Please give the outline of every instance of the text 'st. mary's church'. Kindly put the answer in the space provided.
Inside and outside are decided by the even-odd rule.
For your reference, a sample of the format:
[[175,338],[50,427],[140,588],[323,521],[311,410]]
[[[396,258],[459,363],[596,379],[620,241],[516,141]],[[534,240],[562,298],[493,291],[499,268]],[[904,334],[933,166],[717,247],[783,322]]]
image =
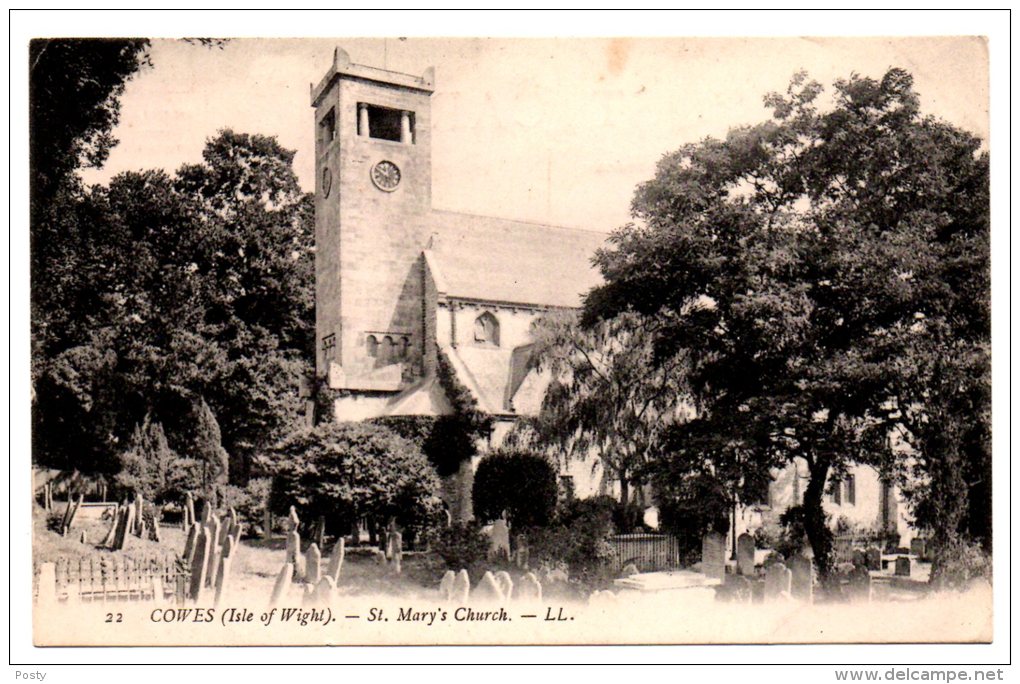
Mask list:
[[453,410],[436,378],[437,350],[442,350],[461,382],[496,421],[492,442],[497,444],[516,416],[536,411],[544,388],[542,377],[528,370],[529,330],[535,316],[550,309],[578,307],[581,295],[600,280],[590,258],[606,237],[601,233],[436,210],[431,207],[431,99],[435,79],[431,68],[418,77],[352,63],[344,51],[337,49],[331,68],[312,92],[316,131],[316,300],[317,370],[340,395],[333,407],[338,420],[357,420],[386,415],[440,415]]

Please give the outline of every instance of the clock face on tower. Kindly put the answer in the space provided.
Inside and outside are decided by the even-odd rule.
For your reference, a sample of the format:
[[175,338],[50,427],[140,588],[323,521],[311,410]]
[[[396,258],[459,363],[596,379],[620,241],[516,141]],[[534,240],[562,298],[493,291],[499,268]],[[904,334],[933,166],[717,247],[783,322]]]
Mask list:
[[399,184],[401,179],[401,173],[398,167],[392,162],[385,160],[377,163],[371,170],[371,177],[372,181],[379,189],[387,192],[391,192],[395,190]]

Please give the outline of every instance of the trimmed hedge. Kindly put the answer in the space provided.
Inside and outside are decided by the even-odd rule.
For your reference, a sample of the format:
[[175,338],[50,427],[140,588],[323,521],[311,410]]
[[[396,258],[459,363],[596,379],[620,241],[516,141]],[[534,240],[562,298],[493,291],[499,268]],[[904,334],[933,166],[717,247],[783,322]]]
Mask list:
[[555,513],[558,493],[555,469],[544,457],[523,451],[501,451],[482,457],[475,474],[472,496],[475,517],[482,521],[496,520],[505,510],[512,524],[519,528],[549,525]]

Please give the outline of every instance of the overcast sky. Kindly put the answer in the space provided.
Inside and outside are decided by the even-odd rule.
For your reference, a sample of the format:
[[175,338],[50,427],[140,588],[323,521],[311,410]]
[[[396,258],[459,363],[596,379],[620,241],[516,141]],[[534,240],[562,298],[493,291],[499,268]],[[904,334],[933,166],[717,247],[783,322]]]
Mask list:
[[761,102],[766,92],[785,89],[792,74],[802,68],[830,89],[832,81],[855,72],[877,78],[894,65],[912,72],[924,109],[985,138],[988,134],[988,68],[985,42],[979,38],[531,39],[318,38],[314,39],[234,39],[222,49],[209,49],[177,41],[155,40],[151,51],[153,67],[136,74],[124,92],[117,145],[103,171],[86,174],[89,182],[103,182],[117,172],[142,168],[177,169],[182,163],[198,161],[205,140],[222,128],[277,136],[284,146],[297,151],[295,165],[303,189],[313,189],[313,113],[309,101],[309,83],[318,82],[330,65],[334,46],[344,47],[354,62],[419,75],[430,65],[437,70],[433,99],[433,205],[437,208],[553,223],[608,231],[627,221],[634,185],[652,176],[657,159],[684,143],[725,134],[730,127],[759,122],[768,115]]

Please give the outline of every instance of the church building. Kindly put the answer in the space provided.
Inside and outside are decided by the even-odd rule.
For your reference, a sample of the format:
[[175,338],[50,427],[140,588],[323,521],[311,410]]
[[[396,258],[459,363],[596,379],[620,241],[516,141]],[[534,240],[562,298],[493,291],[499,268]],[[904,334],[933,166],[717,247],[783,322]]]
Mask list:
[[[315,113],[316,316],[317,372],[337,394],[333,408],[336,420],[351,421],[387,416],[446,415],[454,410],[437,377],[438,354],[447,359],[461,385],[469,390],[480,409],[493,417],[494,428],[482,450],[497,447],[518,416],[536,414],[549,380],[528,367],[531,323],[549,310],[579,308],[583,294],[601,281],[590,260],[607,236],[599,232],[437,210],[431,205],[431,98],[436,82],[431,67],[420,77],[352,63],[346,52],[337,48],[331,68],[310,93]],[[827,507],[862,524],[905,527],[893,493],[870,468],[861,467],[843,484],[836,486]],[[779,510],[798,503],[804,483],[797,467],[778,473],[767,502],[736,512],[732,527],[734,533],[761,525],[761,510]],[[561,476],[580,497],[612,492],[612,484],[595,462],[561,463]],[[445,483],[444,494],[454,519],[471,518],[470,492],[474,463],[464,463],[453,484]]]

